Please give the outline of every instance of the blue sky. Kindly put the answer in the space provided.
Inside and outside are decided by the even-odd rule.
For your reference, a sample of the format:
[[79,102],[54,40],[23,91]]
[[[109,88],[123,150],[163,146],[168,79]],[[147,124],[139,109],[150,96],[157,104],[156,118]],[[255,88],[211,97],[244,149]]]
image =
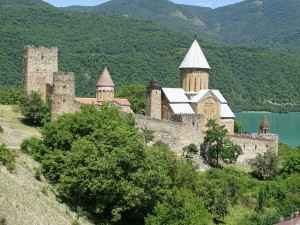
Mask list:
[[[179,3],[193,5],[207,6],[215,8],[218,7],[234,3],[241,1],[242,0],[171,0],[177,3]],[[104,2],[108,0],[44,0],[46,1],[57,6],[79,5],[96,5]],[[152,0],[148,0],[150,1]]]

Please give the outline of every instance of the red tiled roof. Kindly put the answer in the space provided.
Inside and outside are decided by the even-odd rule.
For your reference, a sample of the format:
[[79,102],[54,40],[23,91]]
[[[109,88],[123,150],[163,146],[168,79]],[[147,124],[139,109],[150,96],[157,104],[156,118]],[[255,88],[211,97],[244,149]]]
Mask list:
[[95,98],[75,98],[75,100],[81,104],[93,105],[91,104],[96,105],[97,105],[97,99]]
[[119,98],[115,98],[114,100],[113,98],[113,102],[119,105],[124,106],[131,106],[130,101],[129,103],[128,99]]

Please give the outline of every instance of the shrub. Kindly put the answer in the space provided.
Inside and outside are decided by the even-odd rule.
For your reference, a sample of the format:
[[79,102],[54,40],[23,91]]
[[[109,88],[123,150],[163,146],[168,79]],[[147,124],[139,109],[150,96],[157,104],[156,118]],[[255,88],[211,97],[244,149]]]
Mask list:
[[0,221],[0,225],[7,225],[7,222],[5,218],[1,218]]
[[1,145],[0,148],[0,163],[1,163],[11,172],[15,170],[16,166],[16,156],[14,152],[8,149],[7,149],[5,145]]
[[44,103],[40,95],[36,92],[32,92],[29,96],[28,95],[20,105],[21,111],[24,117],[24,121],[29,124],[35,126],[42,126],[46,123],[50,121],[50,109],[48,105],[49,104]]
[[153,141],[154,137],[154,131],[147,129],[143,129],[143,133],[145,138],[146,143],[148,143],[152,141]]
[[185,158],[189,160],[194,158],[194,156],[196,156],[199,152],[199,150],[195,144],[191,144],[183,148],[183,153]]
[[265,180],[274,177],[278,172],[278,158],[276,154],[273,150],[268,150],[268,151],[262,154],[258,154],[256,158],[249,163],[251,164],[253,171],[253,175],[259,179]]
[[21,145],[21,151],[22,151],[27,154],[31,155],[35,160],[40,161],[41,161],[46,152],[47,151],[45,146],[41,140],[37,138],[29,138],[31,139],[24,140]]

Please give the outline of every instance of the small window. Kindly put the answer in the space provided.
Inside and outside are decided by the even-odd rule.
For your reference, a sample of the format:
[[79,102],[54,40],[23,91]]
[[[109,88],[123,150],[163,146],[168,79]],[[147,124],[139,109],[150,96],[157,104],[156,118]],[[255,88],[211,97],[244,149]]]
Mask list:
[[41,56],[41,60],[45,60],[43,59],[45,58],[43,54]]
[[63,88],[66,89],[67,87],[67,85],[63,85]]

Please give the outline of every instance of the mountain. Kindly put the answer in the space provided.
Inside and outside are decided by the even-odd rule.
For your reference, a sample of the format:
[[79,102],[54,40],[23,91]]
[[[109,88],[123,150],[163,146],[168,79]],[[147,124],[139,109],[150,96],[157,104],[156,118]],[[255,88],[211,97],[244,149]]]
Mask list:
[[215,25],[213,32],[223,39],[226,43],[240,44],[245,45],[245,44],[276,47],[287,46],[292,48],[296,45],[300,43],[300,1],[296,0],[248,0],[237,4],[215,9],[210,16],[211,20],[210,23]]
[[[170,31],[153,22],[131,18],[102,16],[92,13],[68,12],[46,5],[42,8],[40,4],[27,6],[15,4],[15,7],[6,7],[0,6],[0,86],[22,86],[22,61],[23,49],[25,45],[48,46],[55,46],[59,47],[60,70],[75,72],[76,80],[76,92],[78,96],[93,96],[95,92],[95,83],[100,73],[106,65],[111,68],[112,76],[118,87],[132,83],[147,84],[149,80],[156,79],[164,86],[174,87],[179,85],[180,78],[178,70],[179,65],[194,38],[190,33]],[[205,52],[212,68],[210,80],[210,86],[221,90],[236,110],[276,110],[283,105],[295,110],[299,107],[300,99],[300,56],[293,53],[283,53],[266,49],[224,46],[204,40],[199,40],[201,45]]]
[[[182,5],[176,4],[168,0],[112,0],[94,7],[77,6],[73,6],[62,8],[62,9],[66,10],[99,13],[102,15],[117,16],[121,16],[131,18],[138,18],[146,20],[151,20],[159,23],[165,27],[172,30],[179,32],[183,31],[196,33],[200,31],[207,30],[207,19],[212,9],[207,7],[202,7]],[[207,34],[202,32],[201,36],[207,38],[209,37],[209,32]]]
[[[291,49],[296,45],[300,43],[300,0],[247,0],[234,4],[214,9],[194,6],[187,6],[173,3],[167,0],[112,0],[96,7],[89,7],[88,11],[93,12],[97,12],[103,15],[114,15],[141,18],[155,21],[170,29],[181,32],[189,32],[200,37],[211,38],[229,44],[278,48],[283,48],[287,47]],[[87,8],[76,7],[76,10],[86,11]],[[75,8],[65,8],[71,10]]]

